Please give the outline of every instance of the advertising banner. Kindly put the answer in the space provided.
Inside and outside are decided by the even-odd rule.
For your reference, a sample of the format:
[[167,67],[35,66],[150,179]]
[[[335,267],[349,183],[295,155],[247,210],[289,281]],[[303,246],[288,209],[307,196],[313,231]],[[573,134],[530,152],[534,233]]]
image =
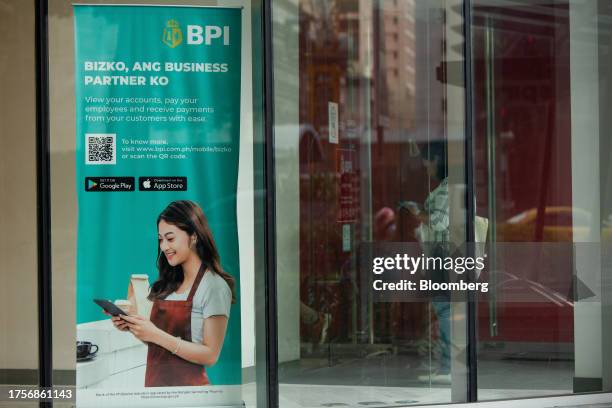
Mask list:
[[75,9],[76,165],[78,197],[77,278],[77,406],[241,406],[240,281],[236,201],[240,131],[241,13],[240,8],[76,5]]

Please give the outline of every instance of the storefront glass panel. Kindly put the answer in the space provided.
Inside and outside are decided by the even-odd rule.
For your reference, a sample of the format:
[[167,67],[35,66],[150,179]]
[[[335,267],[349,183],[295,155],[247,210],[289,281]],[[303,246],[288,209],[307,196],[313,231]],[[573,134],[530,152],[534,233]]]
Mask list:
[[363,271],[360,257],[371,243],[401,242],[419,246],[418,226],[436,222],[415,216],[414,208],[424,208],[426,202],[439,202],[446,221],[442,234],[465,235],[464,116],[462,2],[414,1],[303,0],[273,2],[274,135],[275,151],[279,377],[281,406],[381,405],[390,406],[466,400],[466,303],[457,302],[383,302],[373,299],[372,274]]
[[[478,303],[478,348],[479,400],[609,390],[608,314],[606,305],[610,296],[605,283],[609,279],[610,147],[608,106],[610,90],[610,11],[606,1],[508,2],[478,0],[473,3],[473,34],[475,154],[477,212],[490,220],[491,292]],[[506,248],[526,245],[532,248],[529,259],[511,259]]]
[[[143,391],[146,365],[147,345],[131,340],[108,324],[106,316],[99,309],[99,321],[77,324],[77,291],[86,289],[77,285],[77,245],[79,230],[79,197],[86,186],[76,173],[82,157],[77,155],[75,90],[80,85],[75,82],[83,79],[75,71],[75,9],[72,1],[51,0],[49,12],[51,139],[53,278],[53,331],[54,383],[77,386],[77,393],[86,390],[126,393]],[[262,42],[261,3],[247,1],[184,1],[181,6],[213,7],[207,10],[215,13],[215,7],[231,8],[241,14],[241,63],[230,67],[241,82],[240,98],[233,108],[241,116],[240,127],[237,190],[233,194],[198,203],[208,217],[222,211],[236,199],[237,236],[240,251],[238,259],[221,259],[221,265],[239,265],[240,279],[235,286],[239,307],[232,306],[231,318],[240,322],[238,338],[225,338],[223,347],[238,347],[240,372],[225,374],[218,371],[209,378],[242,378],[242,398],[249,407],[266,406],[265,371],[266,360],[265,347],[264,279],[265,275],[263,204],[266,190],[261,190],[263,174],[263,157],[260,147],[263,138],[261,74]],[[103,283],[107,293],[119,292],[121,300],[137,299],[134,274],[141,274],[138,270],[124,272],[125,278],[116,282],[118,292]],[[91,356],[75,356],[75,340],[94,343],[99,349],[96,354],[92,345]],[[133,268],[148,272],[152,284],[158,273],[154,256],[145,266]],[[152,5],[144,1],[93,1],[82,3],[104,5],[123,3],[127,5]],[[164,23],[153,31],[152,38],[158,41],[160,47],[171,47],[162,43],[162,33],[167,20],[172,18],[170,11]],[[153,235],[142,236],[145,247],[156,249],[157,231],[153,228]],[[197,174],[187,180],[187,191],[201,179],[205,180],[208,174],[201,175]],[[127,225],[108,227],[108,248],[113,247],[111,230],[131,227]],[[193,98],[207,98],[219,101],[223,97],[195,94]],[[211,404],[209,396],[203,396],[197,406]],[[225,225],[218,222],[210,228],[224,231]],[[177,172],[185,171],[186,167],[175,161]],[[185,31],[187,21],[177,21]],[[159,10],[169,5],[158,2]],[[224,239],[217,234],[214,238],[219,242]],[[148,136],[152,139],[159,138],[160,134]],[[188,41],[185,32],[181,42]],[[107,106],[120,107],[114,102]],[[180,90],[180,85],[169,92]],[[150,224],[156,226],[154,217]],[[234,232],[228,227],[228,235]],[[132,397],[126,396],[125,403]]]
[[[246,406],[268,406],[278,389],[280,407],[399,406],[536,397],[612,390],[612,316],[610,310],[612,215],[612,123],[608,113],[612,92],[612,8],[607,1],[472,0],[467,20],[464,0],[272,0],[272,59],[265,62],[263,1],[193,1],[180,5],[242,8],[240,124],[240,151],[236,193],[202,203],[205,214],[221,212],[236,201],[237,230],[240,274],[239,295],[240,341],[240,387]],[[0,0],[4,51],[0,69],[1,106],[0,173],[2,243],[0,343],[0,385],[35,385],[39,380],[37,267],[34,9],[32,2]],[[143,344],[129,343],[139,350],[123,350],[111,326],[104,333],[112,340],[106,343],[77,324],[77,258],[79,195],[85,181],[77,178],[77,126],[74,7],[71,1],[49,0],[49,31],[52,285],[53,293],[53,383],[59,385],[129,392],[141,388],[146,363]],[[381,299],[373,292],[373,274],[364,263],[372,248],[399,243],[425,252],[431,242],[453,244],[467,255],[484,254],[489,258],[480,279],[489,283],[489,291],[469,298]],[[75,356],[75,340],[97,343],[86,358]],[[264,107],[273,108],[272,140],[265,140]],[[276,273],[276,298],[267,297],[266,273]],[[128,299],[134,270],[117,284]],[[91,1],[87,4],[151,4],[147,1]],[[264,90],[265,63],[271,63],[273,82]],[[276,303],[276,322],[265,321],[271,303]],[[462,248],[469,235],[483,246]],[[274,189],[274,207],[269,206],[267,186]],[[266,256],[275,251],[274,269]],[[472,201],[476,218],[467,217]],[[155,236],[142,238],[155,246]]]

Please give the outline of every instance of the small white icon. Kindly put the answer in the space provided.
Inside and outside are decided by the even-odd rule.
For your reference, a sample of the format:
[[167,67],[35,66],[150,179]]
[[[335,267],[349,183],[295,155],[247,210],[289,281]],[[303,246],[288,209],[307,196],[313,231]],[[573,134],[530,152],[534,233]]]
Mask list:
[[143,182],[143,187],[146,189],[150,189],[151,187],[151,183],[150,179],[148,179]]

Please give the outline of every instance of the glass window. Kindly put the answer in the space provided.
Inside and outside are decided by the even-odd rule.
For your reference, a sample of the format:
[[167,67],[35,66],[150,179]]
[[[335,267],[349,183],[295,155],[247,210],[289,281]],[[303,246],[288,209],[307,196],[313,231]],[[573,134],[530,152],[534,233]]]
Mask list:
[[[446,302],[381,302],[373,298],[371,274],[361,270],[360,256],[371,243],[401,242],[417,246],[422,238],[417,231],[420,225],[436,222],[425,217],[437,212],[444,215],[438,240],[448,240],[449,230],[464,230],[464,92],[461,84],[442,68],[447,60],[456,62],[454,77],[460,79],[463,51],[461,3],[432,1],[282,0],[273,2],[276,197],[276,215],[280,405],[314,406],[351,405],[398,405],[466,400],[465,337],[465,304]],[[415,216],[412,205],[423,210],[422,217]]]
[[475,112],[475,181],[478,212],[490,220],[491,292],[480,301],[478,309],[478,349],[479,399],[489,399],[610,390],[609,319],[604,304],[609,295],[603,285],[609,278],[609,238],[607,217],[611,211],[610,192],[610,122],[606,113],[610,96],[610,11],[607,1],[580,2],[571,0],[551,3],[531,1],[502,4],[496,1],[478,0],[473,3],[473,48]]
[[[77,282],[77,273],[78,195],[83,187],[83,180],[77,180],[76,145],[74,10],[72,1],[51,0],[49,12],[51,132],[52,218],[54,313],[54,346],[55,383],[76,385],[78,389],[142,389],[147,352],[145,344],[116,341],[119,331],[105,329],[112,341],[98,344],[100,348],[92,364],[75,359],[75,339],[94,342],[90,337],[103,338],[84,324],[77,325],[76,302]],[[222,265],[232,264],[240,267],[240,281],[235,287],[240,306],[232,306],[231,319],[239,323],[238,339],[225,337],[224,348],[239,346],[242,384],[242,397],[248,407],[266,406],[263,376],[265,364],[265,335],[256,342],[255,333],[262,337],[265,332],[264,297],[265,264],[263,232],[264,222],[263,203],[266,191],[262,189],[263,163],[261,146],[263,135],[262,108],[263,93],[261,87],[263,45],[260,35],[262,24],[262,10],[260,2],[240,1],[197,1],[180,2],[185,6],[216,6],[242,9],[241,37],[241,63],[234,67],[241,79],[240,102],[234,108],[240,112],[239,159],[236,196],[220,197],[218,201],[202,204],[210,214],[236,200],[237,236],[240,251],[238,259],[221,259]],[[130,295],[127,287],[134,284],[134,271],[125,271],[124,279],[117,283],[117,292],[127,299]],[[142,239],[154,246],[146,245],[147,251],[155,246],[157,235],[155,231]],[[154,258],[147,267],[153,278],[158,277]],[[143,4],[150,5],[151,1],[122,1],[124,5]],[[154,31],[161,44],[163,24]],[[87,1],[92,4],[117,4],[117,1]],[[188,170],[180,162],[175,169],[177,174]],[[108,318],[97,309],[100,321]],[[194,98],[205,98],[210,96],[195,94]],[[102,363],[108,363],[111,368],[105,369]],[[163,2],[156,2],[161,6],[168,5]],[[223,372],[218,377],[223,379]]]

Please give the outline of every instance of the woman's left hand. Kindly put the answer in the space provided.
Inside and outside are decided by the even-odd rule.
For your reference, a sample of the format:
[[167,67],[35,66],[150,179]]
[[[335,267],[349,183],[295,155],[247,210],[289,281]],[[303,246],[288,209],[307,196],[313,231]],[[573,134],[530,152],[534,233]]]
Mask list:
[[128,322],[129,331],[136,337],[140,340],[144,342],[154,342],[160,332],[160,330],[150,320],[141,316],[133,315],[131,316],[122,316],[122,318]]

